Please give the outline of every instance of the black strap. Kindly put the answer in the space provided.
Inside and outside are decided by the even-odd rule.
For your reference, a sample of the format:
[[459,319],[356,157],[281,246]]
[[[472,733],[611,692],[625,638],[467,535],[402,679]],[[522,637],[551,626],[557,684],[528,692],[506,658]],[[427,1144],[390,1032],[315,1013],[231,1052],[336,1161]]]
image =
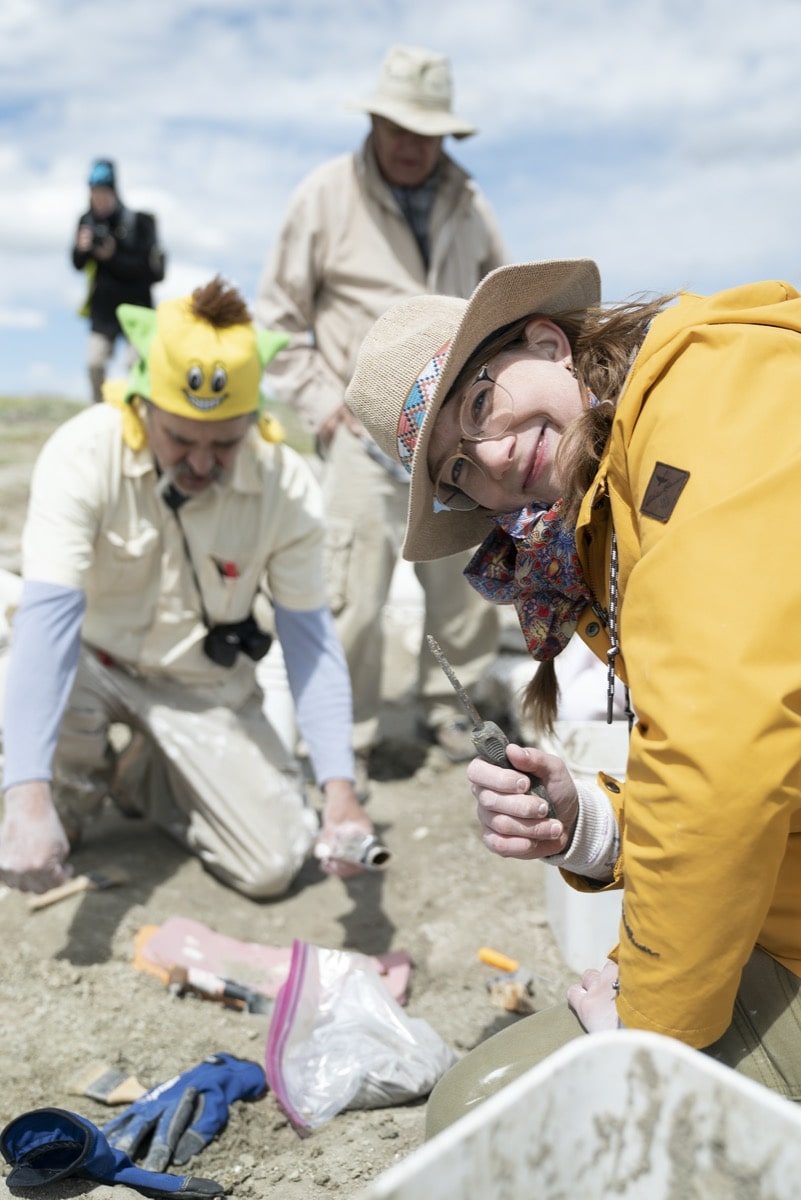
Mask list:
[[179,515],[179,510],[188,499],[171,482],[163,491],[163,499],[174,516],[178,527],[186,560],[189,566],[198,597],[202,620],[208,631],[212,628],[207,613],[200,584],[183,525]]

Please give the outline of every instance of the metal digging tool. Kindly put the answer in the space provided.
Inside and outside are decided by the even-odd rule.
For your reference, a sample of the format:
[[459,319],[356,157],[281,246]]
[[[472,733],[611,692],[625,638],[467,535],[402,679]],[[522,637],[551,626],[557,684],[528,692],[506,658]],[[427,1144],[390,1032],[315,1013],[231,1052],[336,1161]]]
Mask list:
[[[472,724],[472,740],[479,757],[491,763],[515,770],[506,755],[509,739],[495,722],[483,720],[459,680],[436,640],[428,634],[426,638],[429,647],[452,686]],[[557,818],[556,811],[539,777],[529,772],[528,776],[531,781],[531,793],[536,794],[548,803],[548,817]]]

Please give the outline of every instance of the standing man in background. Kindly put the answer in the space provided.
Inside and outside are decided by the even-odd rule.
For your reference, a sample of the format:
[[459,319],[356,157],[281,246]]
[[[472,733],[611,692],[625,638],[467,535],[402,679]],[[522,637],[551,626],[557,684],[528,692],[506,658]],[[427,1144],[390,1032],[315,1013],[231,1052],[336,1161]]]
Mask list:
[[[467,298],[483,276],[505,261],[505,250],[489,203],[466,172],[442,148],[446,134],[465,139],[477,130],[453,113],[450,65],[444,55],[423,49],[395,45],[385,57],[374,96],[351,106],[371,115],[371,132],[359,150],[323,164],[298,186],[263,274],[255,310],[257,324],[290,334],[289,346],[271,366],[271,381],[281,398],[295,406],[316,436],[318,451],[325,460],[328,595],[351,672],[358,790],[366,794],[369,753],[377,738],[383,649],[382,617],[404,533],[409,477],[385,456],[343,403],[362,337],[395,299],[428,291]],[[495,656],[498,638],[497,615],[461,577],[467,554],[414,566],[425,596],[425,630],[437,639],[469,691],[479,680]],[[474,756],[473,742],[450,685],[424,644],[419,662],[419,689],[427,734],[455,762]]]
[[165,272],[165,256],[159,245],[155,217],[148,213],[131,211],[123,205],[117,192],[114,163],[105,158],[93,162],[89,175],[90,207],[80,218],[72,251],[74,268],[87,272],[87,300],[80,314],[89,317],[88,368],[94,402],[102,401],[102,387],[117,338],[123,336],[116,314],[116,307],[123,302],[152,308],[151,286],[163,280]]

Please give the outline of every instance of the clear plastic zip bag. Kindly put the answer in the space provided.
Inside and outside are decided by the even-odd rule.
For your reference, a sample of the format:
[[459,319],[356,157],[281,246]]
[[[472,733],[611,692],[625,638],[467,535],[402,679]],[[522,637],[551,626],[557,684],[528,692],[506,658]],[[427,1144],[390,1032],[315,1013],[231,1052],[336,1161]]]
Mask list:
[[294,941],[289,976],[279,992],[268,1034],[265,1065],[268,1082],[284,1111],[299,1132],[314,1130],[342,1110],[396,1105],[426,1096],[457,1057],[425,1020],[406,1016],[389,991],[367,956],[317,947],[298,940]]

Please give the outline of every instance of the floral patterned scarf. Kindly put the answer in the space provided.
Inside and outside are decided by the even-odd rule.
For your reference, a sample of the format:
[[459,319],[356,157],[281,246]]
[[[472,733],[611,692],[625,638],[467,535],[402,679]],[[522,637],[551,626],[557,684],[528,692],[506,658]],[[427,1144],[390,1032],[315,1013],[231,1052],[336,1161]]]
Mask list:
[[554,658],[563,650],[575,631],[579,615],[593,597],[584,580],[575,545],[575,531],[561,520],[562,500],[550,507],[527,507],[510,514],[497,514],[494,518],[496,526],[477,550],[464,572],[469,583],[485,598],[496,604],[514,604],[529,651],[535,659],[542,661]]

